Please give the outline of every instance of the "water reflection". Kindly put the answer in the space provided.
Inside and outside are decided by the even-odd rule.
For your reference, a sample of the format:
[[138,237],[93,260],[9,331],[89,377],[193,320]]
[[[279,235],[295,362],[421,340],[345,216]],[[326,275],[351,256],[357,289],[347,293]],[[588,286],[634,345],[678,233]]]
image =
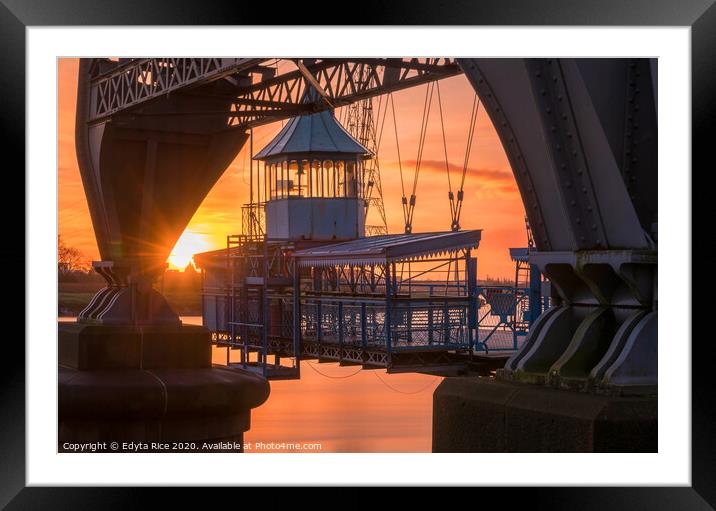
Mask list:
[[[361,370],[355,366],[341,367],[336,363],[318,363],[314,361],[301,361],[301,380],[272,381],[270,397],[266,403],[252,411],[251,428],[245,435],[245,441],[253,443],[321,443],[321,452],[430,452],[432,428],[432,392],[442,378],[419,374],[387,374],[385,370]],[[214,347],[213,362],[219,364],[226,364],[226,349]],[[193,318],[182,318],[186,323],[201,324],[201,317]],[[239,351],[231,351],[231,362],[239,360]]]
[[266,403],[252,412],[251,429],[244,435],[247,442],[320,442],[324,452],[430,452],[431,446],[432,392],[440,378],[418,374],[387,375],[384,370],[359,370],[355,367],[340,367],[336,364],[318,364],[314,361],[302,361],[301,366],[301,380],[271,381],[271,395]]
[[[388,374],[383,370],[360,370],[356,367],[341,367],[335,363],[319,364],[315,361],[302,361],[301,366],[301,380],[271,381],[271,393],[267,402],[252,411],[250,430],[245,433],[245,442],[270,444],[293,443],[321,443],[320,452],[431,452],[432,392],[442,378],[423,374]],[[213,347],[213,363],[226,364],[226,349]],[[201,317],[181,317],[186,324],[201,324]],[[231,361],[238,361],[239,351],[233,351]],[[71,321],[75,318],[60,319]]]

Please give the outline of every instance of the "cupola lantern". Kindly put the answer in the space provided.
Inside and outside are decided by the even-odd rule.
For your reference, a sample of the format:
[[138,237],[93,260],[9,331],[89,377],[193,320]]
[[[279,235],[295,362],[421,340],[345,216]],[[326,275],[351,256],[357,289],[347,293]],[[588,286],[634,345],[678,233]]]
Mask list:
[[263,162],[264,187],[267,192],[265,207],[266,235],[268,239],[281,240],[313,240],[318,241],[355,239],[365,236],[365,160],[373,157],[372,153],[345,130],[336,119],[332,111],[328,111],[292,118],[268,145],[255,155],[254,159]]

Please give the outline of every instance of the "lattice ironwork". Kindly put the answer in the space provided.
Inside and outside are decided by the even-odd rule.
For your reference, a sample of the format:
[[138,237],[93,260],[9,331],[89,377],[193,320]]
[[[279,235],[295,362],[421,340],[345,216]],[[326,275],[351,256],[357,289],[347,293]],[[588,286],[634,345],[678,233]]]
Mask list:
[[[346,114],[348,131],[365,147],[373,153],[374,157],[365,162],[365,174],[363,196],[365,200],[365,217],[367,222],[371,212],[377,213],[380,223],[366,226],[366,234],[370,236],[375,235],[383,235],[388,233],[387,219],[384,205],[382,184],[379,161],[379,136],[376,126],[379,122],[382,102],[378,102],[378,111],[376,116],[373,106],[373,98],[369,98],[351,104]],[[355,79],[363,86],[367,85],[362,83],[371,80],[370,69],[366,66],[359,66]]]
[[178,90],[207,83],[233,74],[237,74],[258,65],[262,59],[237,58],[144,58],[115,62],[104,59],[96,59],[94,69],[95,75],[90,84],[93,103],[89,121],[95,121],[123,110]]
[[[413,58],[405,59],[388,59],[302,59],[299,69],[238,89],[230,125],[255,126],[296,115],[296,108],[305,108],[310,111],[317,111],[344,106],[356,101],[426,83],[462,73],[454,59],[444,58]],[[318,100],[307,106],[304,96],[309,87],[319,90]],[[290,114],[281,114],[288,109]]]
[[[190,116],[218,115],[227,118],[227,128],[238,127],[244,129],[299,115],[347,105],[360,100],[462,73],[454,58],[302,59],[279,59],[279,65],[272,67],[267,65],[277,59],[219,58],[143,58],[116,62],[105,59],[94,59],[93,78],[90,83],[92,102],[88,122],[97,122],[108,119],[115,114],[130,110],[136,115],[151,116],[177,115]],[[232,100],[231,109],[226,111],[163,112],[139,111],[140,107],[157,98],[166,97],[169,93],[223,97]],[[312,86],[319,94],[309,102],[304,95]],[[202,86],[223,79],[222,87],[207,88]]]

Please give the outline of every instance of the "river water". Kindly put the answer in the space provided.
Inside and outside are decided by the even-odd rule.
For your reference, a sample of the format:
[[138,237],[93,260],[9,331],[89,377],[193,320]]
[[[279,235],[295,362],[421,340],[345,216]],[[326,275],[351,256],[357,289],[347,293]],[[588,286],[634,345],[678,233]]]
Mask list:
[[[341,367],[336,363],[318,363],[314,361],[301,361],[301,380],[271,381],[271,394],[264,404],[252,411],[250,430],[244,434],[244,441],[253,445],[252,451],[296,451],[293,447],[280,448],[284,444],[319,444],[310,446],[311,452],[431,452],[432,398],[433,391],[442,378],[434,376],[413,373],[403,374],[387,374],[385,370],[361,370],[357,367]],[[219,364],[226,364],[226,349],[213,347],[213,362]],[[201,316],[188,316],[180,318],[187,324],[201,324]],[[267,449],[255,448],[257,442],[266,445]],[[75,318],[59,318],[71,321]]]

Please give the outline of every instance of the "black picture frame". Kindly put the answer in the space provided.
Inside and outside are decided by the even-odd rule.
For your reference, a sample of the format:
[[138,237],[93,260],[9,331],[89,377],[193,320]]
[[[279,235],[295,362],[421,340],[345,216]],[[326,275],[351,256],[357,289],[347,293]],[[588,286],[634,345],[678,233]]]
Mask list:
[[[714,128],[716,112],[716,0],[505,0],[457,1],[448,4],[416,0],[391,2],[364,1],[349,15],[342,9],[311,4],[281,5],[281,9],[267,9],[260,3],[241,3],[233,1],[198,2],[193,0],[125,0],[121,2],[106,0],[0,0],[0,52],[3,56],[0,77],[0,104],[4,154],[14,164],[6,179],[15,178],[15,190],[24,189],[23,173],[18,170],[25,166],[25,31],[28,26],[99,25],[214,25],[343,24],[337,18],[359,25],[580,25],[691,26],[692,112],[692,168],[714,161],[708,158],[713,143],[709,128]],[[511,503],[523,498],[532,508],[573,509],[713,509],[716,505],[716,437],[712,430],[716,422],[712,405],[708,338],[692,342],[692,487],[597,488],[537,488],[509,491]],[[12,509],[98,509],[125,508],[132,503],[145,500],[148,489],[110,488],[42,488],[25,486],[25,351],[17,336],[8,336],[3,344],[3,363],[0,374],[0,505]],[[3,264],[18,266],[19,252],[24,256],[24,225],[15,219],[12,248],[1,253]],[[17,218],[17,200],[3,202],[5,218]],[[693,254],[705,249],[708,237],[694,238]],[[673,347],[687,346],[689,332],[685,332],[684,339],[669,341]],[[696,187],[695,199],[709,191]],[[497,488],[492,493],[504,499],[504,490]],[[48,112],[48,119],[54,123],[54,112]],[[25,272],[33,271],[25,264]]]

